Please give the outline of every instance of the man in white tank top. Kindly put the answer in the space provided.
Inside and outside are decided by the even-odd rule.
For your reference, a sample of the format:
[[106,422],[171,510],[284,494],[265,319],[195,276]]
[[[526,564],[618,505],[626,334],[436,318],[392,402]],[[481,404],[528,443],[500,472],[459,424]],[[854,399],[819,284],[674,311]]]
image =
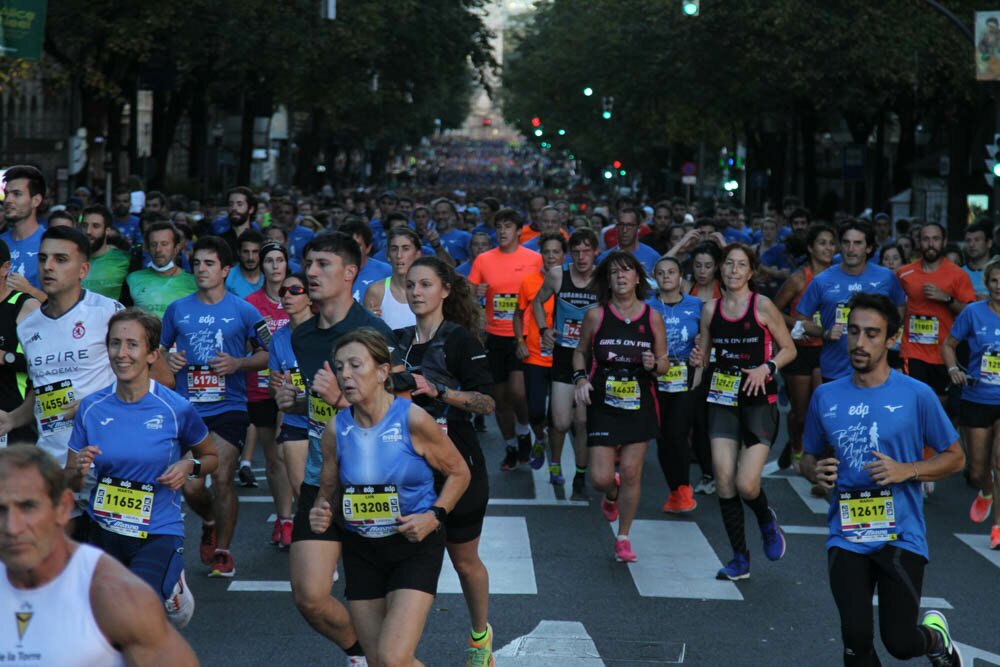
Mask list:
[[58,665],[62,667],[94,667],[165,664],[186,667],[199,664],[191,648],[167,620],[161,600],[151,588],[114,559],[95,548],[72,541],[64,534],[74,503],[73,495],[65,486],[63,468],[41,448],[27,446],[0,449],[0,655],[5,656],[4,665]]

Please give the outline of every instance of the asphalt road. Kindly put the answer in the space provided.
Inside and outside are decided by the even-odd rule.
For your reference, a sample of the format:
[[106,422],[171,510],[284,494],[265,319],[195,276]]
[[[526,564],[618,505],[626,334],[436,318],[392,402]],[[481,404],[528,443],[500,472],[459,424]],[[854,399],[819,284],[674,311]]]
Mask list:
[[[667,515],[659,511],[667,490],[652,447],[647,452],[641,503],[632,538],[640,562],[630,565],[613,562],[613,530],[601,515],[596,492],[589,506],[565,503],[539,473],[526,469],[501,474],[502,444],[491,419],[482,443],[490,464],[492,496],[481,552],[492,578],[490,619],[494,629],[498,665],[645,667],[668,664],[703,665],[841,665],[839,622],[826,577],[824,504],[808,497],[808,484],[770,463],[764,486],[786,532],[787,553],[778,563],[764,559],[756,526],[747,512],[748,544],[751,550],[752,578],[737,584],[714,581],[715,571],[731,556],[715,496],[696,496],[700,506],[688,515]],[[184,633],[205,665],[344,665],[343,653],[311,630],[295,609],[288,588],[287,555],[269,544],[272,512],[258,455],[259,489],[241,489],[240,517],[233,549],[237,571],[234,579],[209,579],[197,556],[200,525],[192,514],[187,515],[187,573],[198,604],[194,619]],[[956,641],[965,645],[966,665],[1000,664],[1000,552],[988,551],[988,524],[974,525],[967,517],[973,493],[958,475],[941,483],[925,505],[932,560],[926,571],[923,593],[927,605],[944,609]],[[463,649],[468,630],[468,613],[446,562],[438,594],[417,654],[428,666],[463,665]],[[879,647],[884,665],[901,664]],[[343,581],[332,589],[343,600]]]

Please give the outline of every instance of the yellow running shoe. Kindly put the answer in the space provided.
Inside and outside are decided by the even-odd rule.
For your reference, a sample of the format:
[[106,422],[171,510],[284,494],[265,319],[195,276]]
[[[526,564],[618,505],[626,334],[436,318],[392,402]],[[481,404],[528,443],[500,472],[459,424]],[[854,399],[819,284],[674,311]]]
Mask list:
[[495,663],[492,651],[493,633],[491,625],[487,623],[487,634],[481,641],[475,642],[470,635],[468,642],[468,647],[466,651],[466,667],[494,667]]

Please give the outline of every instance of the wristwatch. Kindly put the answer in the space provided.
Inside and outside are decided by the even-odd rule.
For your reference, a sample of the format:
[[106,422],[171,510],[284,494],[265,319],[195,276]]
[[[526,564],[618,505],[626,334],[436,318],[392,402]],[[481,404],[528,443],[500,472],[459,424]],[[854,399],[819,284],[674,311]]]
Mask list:
[[436,398],[440,401],[444,401],[448,391],[448,387],[441,383],[434,383],[434,387],[438,394]]
[[951,304],[955,301],[955,297],[952,295],[948,295],[947,299],[945,303],[950,305]]
[[192,458],[193,468],[192,472],[189,476],[189,479],[196,479],[200,477],[201,469],[201,463],[198,459]]
[[777,370],[776,362],[769,360],[765,362],[765,364],[769,371],[769,375],[773,377]]
[[3,354],[3,360],[4,364],[8,365],[12,364],[16,361],[16,357],[15,353],[8,351]]
[[448,512],[443,508],[434,504],[431,509],[439,523],[438,529],[436,530],[441,530],[448,516]]

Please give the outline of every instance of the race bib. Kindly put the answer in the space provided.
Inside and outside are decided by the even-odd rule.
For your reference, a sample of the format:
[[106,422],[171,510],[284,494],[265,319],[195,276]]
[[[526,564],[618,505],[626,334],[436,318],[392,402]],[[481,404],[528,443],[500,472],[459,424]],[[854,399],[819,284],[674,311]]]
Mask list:
[[667,393],[676,393],[686,391],[688,387],[688,366],[684,364],[671,365],[666,374],[658,376],[658,387],[659,391]]
[[111,477],[102,477],[96,488],[92,508],[94,514],[105,528],[115,533],[131,537],[146,538],[148,534],[144,528],[150,524],[154,495],[154,485],[150,483],[143,483]]
[[331,406],[324,400],[318,396],[310,394],[308,405],[308,418],[309,422],[308,435],[315,437],[320,438],[324,431],[327,423],[336,413],[336,409]]
[[936,345],[938,342],[939,326],[939,322],[937,318],[932,316],[927,317],[923,316],[912,315],[909,319],[909,330],[908,341],[912,343],[921,344],[931,344]]
[[296,389],[299,394],[305,394],[305,385],[303,377],[301,371],[297,367],[291,370],[291,383]]
[[605,382],[605,404],[610,407],[627,410],[639,410],[640,406],[640,392],[638,380],[634,379],[617,379],[610,375]]
[[822,329],[822,317],[820,311],[816,311],[812,317],[813,322]]
[[435,420],[446,436],[448,433],[448,425],[446,417],[439,417]]
[[397,521],[401,515],[398,491],[396,485],[366,485],[344,487],[342,506],[345,523],[356,528],[359,533],[367,537],[384,537],[397,533]]
[[742,375],[738,374],[728,374],[717,370],[713,372],[708,392],[707,402],[727,406],[734,406],[738,405],[739,390],[741,385]]
[[225,397],[225,377],[217,374],[207,365],[193,366],[188,370],[187,381],[190,401],[194,403],[205,403],[222,401]]
[[578,320],[568,320],[564,320],[561,332],[561,343],[563,347],[575,349],[578,345],[581,331],[582,321]]
[[269,385],[269,381],[270,373],[269,369],[265,369],[258,372],[257,381],[257,387],[260,389],[268,389]]
[[501,320],[512,321],[517,305],[517,294],[493,294],[493,316],[494,320]]
[[851,308],[846,305],[837,305],[835,315],[835,320],[834,324],[841,324],[845,326],[847,325],[850,312]]
[[893,494],[891,489],[857,491],[846,491],[839,494],[839,510],[843,537],[851,542],[860,543],[892,541],[897,539]]
[[980,368],[980,381],[985,384],[994,385],[1000,385],[1000,354],[996,353],[984,353],[982,357]]
[[72,421],[66,419],[65,405],[76,401],[76,396],[71,379],[42,386],[36,392],[36,407],[35,411],[39,422],[41,435],[57,433],[72,427]]

